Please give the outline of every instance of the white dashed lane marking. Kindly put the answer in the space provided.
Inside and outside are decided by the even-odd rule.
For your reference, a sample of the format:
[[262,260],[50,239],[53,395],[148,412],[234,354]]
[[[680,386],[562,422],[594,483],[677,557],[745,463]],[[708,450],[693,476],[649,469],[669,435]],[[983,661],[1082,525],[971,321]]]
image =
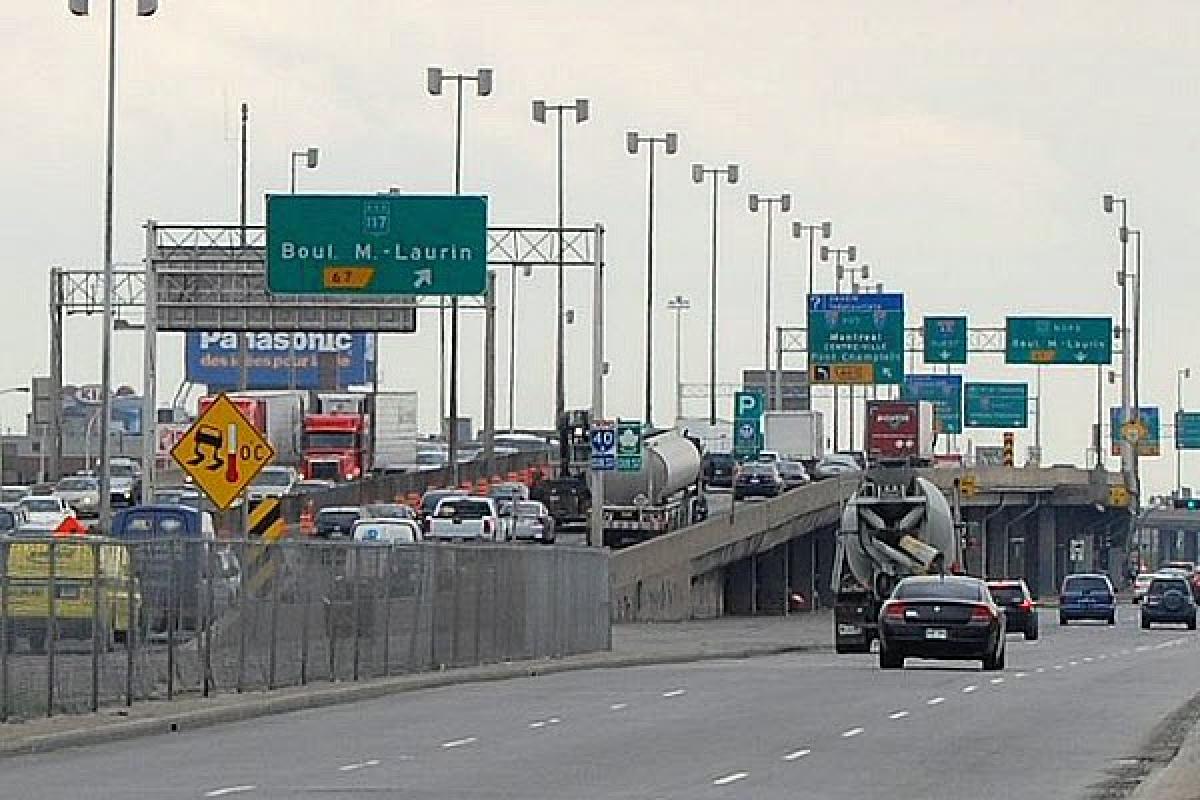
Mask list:
[[863,733],[865,729],[861,727],[856,727],[845,731],[841,734],[842,738],[852,738],[859,735]]
[[625,703],[616,703],[609,706],[610,710],[614,711],[618,711],[626,709],[629,705]]
[[940,696],[929,699],[926,704],[930,706],[935,706],[945,702],[945,698]]
[[661,693],[663,698],[671,698],[681,696],[686,693],[686,689],[676,689]]
[[451,749],[460,747],[474,743],[477,741],[477,737],[465,737],[465,738],[447,741],[442,743],[441,747],[445,749]]
[[811,749],[802,749],[800,750],[794,751],[783,756],[783,760],[788,761],[794,761],[804,757],[811,753]]
[[216,789],[204,793],[204,797],[209,798],[214,798],[253,791],[257,787],[253,785],[240,785]]
[[344,765],[337,768],[342,772],[349,772],[379,765],[380,761],[375,759],[371,759],[366,761]]
[[889,719],[893,720],[897,720],[902,719],[909,716],[910,712],[906,710],[901,710],[889,714]]
[[978,685],[970,685],[962,688],[962,693],[967,694],[974,692],[978,689]]
[[737,772],[715,779],[711,782],[716,786],[723,786],[731,784],[741,780],[747,777],[749,773],[743,772]]
[[991,678],[990,683],[993,685],[998,685],[1004,683],[1005,679],[1001,677]]

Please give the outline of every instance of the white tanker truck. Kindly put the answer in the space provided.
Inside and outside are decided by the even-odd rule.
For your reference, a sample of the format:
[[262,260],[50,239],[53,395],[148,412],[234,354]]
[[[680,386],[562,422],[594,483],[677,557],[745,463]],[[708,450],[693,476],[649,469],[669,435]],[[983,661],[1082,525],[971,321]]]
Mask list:
[[707,513],[702,484],[701,445],[673,429],[645,437],[642,470],[628,472],[614,471],[605,473],[604,536],[606,546],[617,547],[641,542],[702,520]]
[[833,576],[834,606],[834,641],[836,653],[869,653],[872,640],[877,636],[879,608],[902,578],[913,575],[961,571],[963,567],[960,527],[945,496],[932,482],[920,476],[909,466],[876,466],[868,470],[862,482],[844,507],[839,528]]

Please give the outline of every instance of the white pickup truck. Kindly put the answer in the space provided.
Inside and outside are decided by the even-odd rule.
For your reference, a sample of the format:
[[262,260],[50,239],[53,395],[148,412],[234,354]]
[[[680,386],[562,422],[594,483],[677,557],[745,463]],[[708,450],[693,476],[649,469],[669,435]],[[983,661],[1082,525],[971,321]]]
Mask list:
[[495,501],[487,497],[462,496],[444,498],[438,504],[433,514],[428,520],[427,539],[438,541],[501,541],[505,539]]

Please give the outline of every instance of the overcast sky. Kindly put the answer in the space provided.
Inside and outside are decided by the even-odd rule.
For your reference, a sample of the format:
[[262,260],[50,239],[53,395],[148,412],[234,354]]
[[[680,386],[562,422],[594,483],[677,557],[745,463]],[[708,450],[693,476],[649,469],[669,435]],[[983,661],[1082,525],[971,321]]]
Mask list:
[[[121,0],[116,233],[118,260],[140,259],[146,218],[179,223],[236,221],[236,105],[251,105],[251,221],[260,221],[263,193],[287,190],[289,151],[318,145],[322,165],[299,176],[303,191],[371,192],[395,185],[415,192],[449,192],[452,178],[452,99],[425,94],[424,67],[495,67],[495,94],[467,101],[464,190],[490,195],[492,224],[553,224],[553,130],[530,121],[529,99],[591,98],[594,119],[567,131],[567,222],[604,224],[608,232],[608,413],[639,416],[645,288],[645,158],[625,154],[623,131],[680,132],[680,154],[659,161],[655,360],[656,418],[674,415],[673,332],[666,299],[680,292],[694,304],[684,319],[684,379],[707,378],[708,191],[690,183],[690,163],[742,165],[742,184],[722,190],[720,378],[730,382],[762,360],[764,217],[746,209],[746,192],[793,194],[795,220],[833,220],[836,246],[853,244],[889,290],[904,291],[910,325],[927,313],[967,313],[973,325],[999,325],[1009,313],[1116,314],[1117,221],[1100,209],[1105,190],[1129,196],[1132,225],[1145,230],[1143,401],[1174,409],[1176,369],[1194,362],[1197,158],[1200,5],[1189,2],[767,2],[735,4],[710,0],[405,3],[401,0],[164,0],[156,17],[136,19],[132,0]],[[105,16],[70,17],[65,0],[5,1],[0,59],[6,101],[0,203],[8,295],[4,324],[11,346],[0,349],[4,386],[47,372],[48,266],[98,266],[101,254]],[[517,422],[544,425],[552,407],[553,274],[521,281]],[[1062,367],[1044,370],[1046,462],[1082,461],[1095,411],[1095,370]],[[436,316],[421,317],[419,335],[386,337],[383,383],[421,391],[423,427],[434,427],[437,407]],[[569,405],[584,406],[589,399],[590,280],[582,272],[569,277],[568,303],[578,311],[569,339]],[[802,324],[806,249],[778,225],[774,320]],[[68,321],[66,379],[99,380],[99,321]],[[480,418],[482,325],[472,317],[465,324],[463,403],[467,414]],[[160,340],[160,392],[170,397],[182,379],[182,335],[169,334]],[[140,385],[140,338],[119,332],[116,380]],[[981,355],[967,369],[969,379],[1032,379],[1033,372]],[[1166,490],[1173,480],[1173,453],[1146,465],[1151,492]],[[25,401],[7,397],[2,422],[18,426]],[[1000,431],[975,431],[975,443],[998,443]],[[818,290],[832,287],[832,268],[819,268]],[[1185,467],[1185,482],[1200,479],[1199,457]],[[499,419],[507,420],[502,357]],[[507,352],[507,313],[502,307],[500,348]]]

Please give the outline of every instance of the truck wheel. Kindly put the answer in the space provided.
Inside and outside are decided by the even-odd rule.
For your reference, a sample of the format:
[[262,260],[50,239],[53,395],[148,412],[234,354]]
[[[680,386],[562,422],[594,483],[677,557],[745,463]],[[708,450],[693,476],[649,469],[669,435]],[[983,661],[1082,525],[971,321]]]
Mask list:
[[1197,628],[1197,619],[1195,615],[1189,620],[1187,624],[1188,630],[1195,631]]
[[1140,627],[1144,630],[1149,630],[1151,626],[1149,620],[1143,615],[1140,622]]

